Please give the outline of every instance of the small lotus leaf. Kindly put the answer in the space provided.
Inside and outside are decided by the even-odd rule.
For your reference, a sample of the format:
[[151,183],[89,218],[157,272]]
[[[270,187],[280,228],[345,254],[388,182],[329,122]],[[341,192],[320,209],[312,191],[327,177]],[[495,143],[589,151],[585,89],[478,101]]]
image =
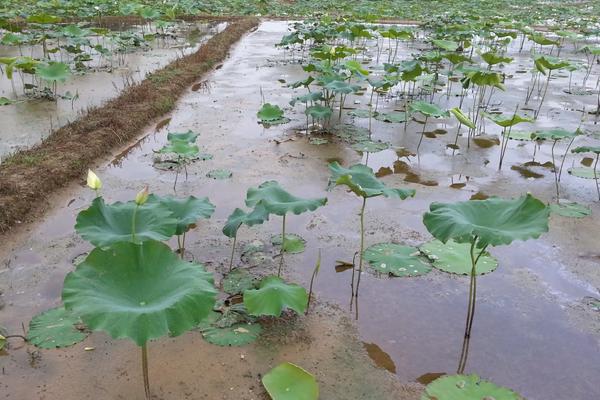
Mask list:
[[558,204],[554,204],[550,205],[550,209],[552,213],[565,217],[572,218],[583,218],[592,214],[592,212],[590,208],[584,205],[573,202],[562,201]]
[[242,346],[254,342],[260,335],[262,331],[261,325],[257,323],[238,323],[231,326],[221,328],[213,326],[210,326],[202,330],[203,338],[210,343],[220,346]]
[[437,105],[433,104],[423,101],[415,101],[410,104],[410,109],[415,112],[419,112],[425,116],[437,118],[441,117],[445,117],[449,116],[448,111],[445,111]]
[[148,241],[139,245],[131,243],[117,243],[106,250],[95,248],[81,265],[66,276],[62,296],[65,307],[80,315],[85,324],[91,329],[105,331],[115,338],[128,338],[134,341],[137,345],[142,346],[149,340],[161,337],[167,334],[177,336],[199,324],[209,314],[215,303],[216,290],[213,285],[212,275],[204,270],[203,265],[186,262],[173,253],[167,245],[154,241]]
[[306,310],[308,298],[307,292],[303,287],[296,284],[287,284],[280,278],[276,276],[267,276],[262,280],[258,289],[246,290],[244,293],[244,304],[251,315],[260,316],[272,316],[279,317],[284,309],[288,308],[295,311],[300,314]]
[[257,188],[251,188],[247,190],[246,205],[249,207],[253,207],[260,203],[262,203],[268,212],[274,214],[282,216],[290,212],[297,215],[309,211],[313,211],[327,203],[327,198],[305,199],[294,196],[285,190],[275,181],[268,181],[263,183]]
[[209,219],[215,211],[215,205],[211,203],[207,197],[199,198],[192,196],[180,199],[169,196],[161,197],[151,194],[148,199],[148,203],[153,204],[159,204],[172,213],[171,217],[177,219],[177,227],[174,235],[181,235],[189,230],[191,225],[195,224],[200,219]]
[[[305,250],[305,246],[306,242],[302,237],[296,234],[286,234],[285,241],[284,252],[294,254],[301,253]],[[275,247],[280,247],[282,243],[282,238],[281,234],[279,235],[275,235],[271,238],[271,242]]]
[[250,212],[248,213],[237,207],[229,217],[222,231],[227,237],[233,238],[242,224],[246,224],[247,226],[251,226],[261,224],[269,219],[269,214],[264,204],[260,203]]
[[[160,241],[167,240],[175,234],[178,224],[178,220],[174,218],[172,212],[161,204],[154,203],[148,203],[138,206],[132,201],[125,203],[117,202],[109,205],[105,204],[103,198],[99,197],[94,200],[89,208],[80,212],[77,217],[75,229],[82,238],[97,246],[107,246],[114,243],[128,241],[139,243],[148,240],[155,240]],[[135,241],[132,234],[132,224],[135,211]]]
[[45,66],[39,67],[36,68],[36,73],[40,78],[49,82],[63,82],[67,79],[70,74],[70,70],[68,65],[64,63],[60,62],[51,62]]
[[195,143],[199,135],[198,133],[194,133],[194,132],[190,130],[187,132],[181,133],[169,132],[167,135],[167,140],[171,142],[181,141],[182,142],[191,143]]
[[499,126],[504,128],[509,127],[516,125],[520,123],[532,123],[533,119],[522,117],[517,114],[514,114],[508,117],[501,115],[493,115],[495,114],[484,113],[484,116],[491,120]]
[[355,150],[361,152],[366,152],[373,153],[385,150],[391,147],[389,143],[382,142],[366,141],[361,141],[363,142],[356,143],[351,146]]
[[257,117],[263,122],[271,123],[275,121],[279,120],[283,117],[284,113],[279,106],[270,104],[271,103],[265,103],[257,113]]
[[532,140],[534,135],[534,133],[530,131],[525,131],[511,130],[511,131],[508,137],[509,139],[525,141]]
[[592,152],[590,153],[600,154],[600,146],[579,146],[579,147],[572,149],[572,153],[585,153]]
[[199,152],[199,147],[194,144],[182,141],[174,141],[170,142],[159,150],[158,153],[165,154],[175,154],[181,157],[192,158],[198,156]]
[[349,168],[342,168],[338,162],[334,162],[328,165],[331,173],[328,189],[332,188],[339,185],[345,185],[349,187],[352,192],[359,196],[367,198],[382,195],[386,197],[405,199],[414,196],[416,190],[410,189],[397,189],[389,188],[377,178],[371,168],[362,164],[358,164],[354,165]]
[[420,400],[486,400],[490,399],[499,400],[522,400],[522,397],[508,388],[498,386],[491,382],[483,380],[478,376],[474,374],[472,375],[452,375],[440,377],[429,384],[422,395]]
[[46,349],[60,348],[67,347],[82,341],[89,335],[84,329],[79,329],[82,325],[81,319],[68,310],[61,306],[57,308],[51,309],[35,316],[30,322],[27,337],[28,342],[38,347]]
[[418,276],[426,274],[431,271],[431,267],[421,255],[418,249],[393,243],[379,243],[371,246],[364,251],[364,258],[370,265],[376,271],[400,277]]
[[225,169],[216,169],[208,172],[206,175],[209,178],[217,180],[221,180],[228,179],[232,177],[232,171]]
[[537,140],[559,140],[568,138],[572,138],[582,133],[578,130],[574,131],[568,131],[564,129],[560,128],[552,129],[534,132],[533,138]]
[[262,377],[262,382],[265,388],[272,400],[317,400],[319,397],[319,390],[318,385],[314,376],[298,366],[291,363],[287,362],[277,366]]
[[[452,240],[448,240],[445,244],[438,240],[434,240],[422,245],[420,249],[432,262],[434,267],[445,272],[456,274],[470,275],[472,269],[469,243],[458,243]],[[476,266],[476,274],[481,275],[491,272],[496,269],[498,265],[498,261],[488,253],[486,251],[479,259]],[[476,257],[479,253],[475,253]]]
[[588,167],[574,167],[568,169],[568,173],[572,175],[580,178],[589,179],[595,179],[600,178],[600,172],[595,170],[594,168]]
[[333,112],[331,108],[317,104],[309,107],[305,110],[305,114],[314,118],[318,120],[323,120],[329,118],[332,114]]
[[[389,112],[387,113],[380,113],[376,114],[374,118],[377,120],[388,123],[402,123],[406,122],[408,117],[406,112]],[[368,118],[368,113],[367,116]]]
[[256,278],[250,274],[247,270],[243,269],[235,269],[224,277],[222,283],[223,291],[231,295],[235,294],[242,293],[246,290],[255,288]]

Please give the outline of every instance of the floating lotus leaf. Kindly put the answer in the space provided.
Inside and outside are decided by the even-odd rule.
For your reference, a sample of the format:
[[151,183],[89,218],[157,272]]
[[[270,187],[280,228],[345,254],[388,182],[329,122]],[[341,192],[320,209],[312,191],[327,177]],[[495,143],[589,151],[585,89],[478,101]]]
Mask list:
[[246,290],[243,295],[244,299],[244,303],[250,315],[261,316],[272,316],[279,317],[284,309],[288,308],[295,311],[300,314],[306,310],[308,300],[308,296],[306,291],[303,287],[296,284],[287,284],[280,278],[276,276],[268,276],[262,280],[258,289]]
[[64,63],[60,62],[49,62],[46,66],[36,67],[36,74],[42,79],[49,82],[65,82],[71,73],[68,65]]
[[235,294],[242,293],[247,290],[255,288],[256,284],[256,278],[250,274],[247,270],[243,269],[235,269],[224,277],[222,283],[223,291],[231,295]]
[[[452,240],[448,240],[445,244],[438,240],[434,240],[420,246],[420,250],[431,260],[434,267],[445,272],[456,274],[470,275],[472,267],[471,262],[470,247],[470,243],[458,243]],[[478,260],[476,268],[476,274],[481,275],[491,272],[496,269],[499,262],[486,251]]]
[[205,271],[202,265],[187,262],[176,256],[166,244],[150,241],[139,245],[131,243],[118,243],[106,250],[96,248],[77,269],[66,276],[62,296],[65,307],[80,315],[82,319],[90,329],[106,331],[113,338],[128,338],[134,341],[137,345],[142,346],[149,340],[161,337],[167,334],[177,336],[196,326],[209,314],[215,303],[216,292],[211,274]]
[[550,205],[550,209],[552,213],[565,217],[572,218],[583,218],[592,214],[592,212],[590,208],[584,205],[573,202],[562,201],[558,204],[554,204]]
[[329,143],[329,140],[325,138],[313,137],[312,136],[309,140],[309,143],[312,145],[321,145]]
[[496,246],[510,243],[514,240],[526,240],[532,238],[537,238],[543,233],[548,231],[548,222],[549,210],[545,204],[529,194],[516,199],[505,199],[494,197],[484,200],[474,200],[452,203],[439,203],[435,202],[430,205],[430,211],[424,214],[423,221],[430,233],[436,238],[444,243],[451,239],[459,243],[469,243],[477,236],[477,246],[481,248],[487,245]]
[[251,226],[261,224],[269,219],[269,214],[264,204],[260,203],[250,212],[248,213],[237,207],[229,217],[222,231],[227,237],[233,238],[242,224],[246,224],[247,226]]
[[385,150],[390,147],[390,143],[381,142],[365,141],[361,141],[363,142],[356,143],[351,146],[354,150],[361,152],[366,152],[373,153]]
[[494,65],[502,63],[507,64],[513,61],[513,58],[509,57],[505,57],[498,54],[493,51],[489,51],[481,54],[481,58],[489,65]]
[[313,211],[327,203],[327,198],[305,199],[294,196],[285,190],[275,181],[268,181],[263,183],[257,188],[251,188],[247,190],[246,205],[249,207],[253,207],[260,203],[262,203],[268,212],[274,214],[282,216],[290,212],[297,215],[309,211]]
[[82,327],[81,319],[61,306],[57,308],[51,309],[35,316],[30,322],[27,337],[27,341],[37,347],[48,349],[67,347],[80,342],[86,338],[88,334]]
[[359,109],[355,109],[348,112],[348,115],[358,118],[369,118],[369,116],[374,116],[376,119],[378,114],[374,112],[372,112],[368,110]]
[[[305,250],[305,246],[306,242],[302,237],[296,234],[286,234],[285,241],[284,252],[294,254],[301,253]],[[282,243],[282,235],[275,235],[271,238],[271,242],[275,247],[280,247]]]
[[510,134],[508,136],[509,139],[525,141],[532,140],[534,135],[534,133],[530,131],[523,131],[511,130]]
[[377,178],[371,168],[362,164],[358,164],[354,165],[349,168],[342,168],[338,162],[334,162],[328,165],[331,173],[328,189],[332,188],[339,185],[345,185],[349,187],[352,192],[362,197],[368,198],[382,195],[388,197],[404,199],[414,196],[416,190],[410,189],[401,189],[389,188]]
[[457,50],[460,44],[454,41],[439,39],[435,39],[431,41],[435,47],[438,47],[444,50],[453,52]]
[[491,382],[483,380],[478,376],[474,374],[472,375],[452,375],[439,378],[429,384],[422,395],[420,400],[512,400],[522,400],[522,397],[508,388],[498,386]]
[[270,123],[282,119],[284,114],[283,110],[279,106],[270,104],[271,103],[265,103],[257,113],[257,117],[263,122]]
[[169,132],[167,135],[167,140],[171,142],[179,141],[184,142],[191,143],[195,143],[199,135],[198,133],[194,133],[194,132],[190,130],[187,132],[181,133]]
[[586,153],[590,152],[591,153],[600,154],[600,146],[579,146],[579,147],[572,149],[572,153]]
[[574,131],[568,131],[564,129],[560,128],[555,128],[557,129],[552,129],[540,131],[533,132],[533,138],[537,140],[559,140],[568,138],[572,138],[582,133],[578,130]]
[[342,140],[353,143],[369,140],[369,132],[367,128],[359,127],[354,125],[348,124],[340,124],[333,127],[334,134]]
[[428,117],[432,117],[436,118],[449,116],[449,113],[438,106],[424,101],[415,101],[410,104],[410,109],[414,112],[419,112],[424,115]]
[[484,116],[492,121],[499,126],[505,128],[513,126],[523,122],[532,123],[533,119],[522,117],[517,114],[514,114],[508,117],[501,115],[497,115],[486,113],[484,113]]
[[594,168],[588,167],[574,167],[568,169],[568,173],[572,175],[580,178],[589,179],[595,179],[600,178],[600,172],[596,171]]
[[[402,123],[406,122],[408,117],[406,112],[389,112],[387,113],[378,113],[373,117],[377,120],[388,123]],[[368,113],[367,116],[368,118]]]
[[209,178],[217,180],[221,180],[228,179],[232,177],[232,171],[225,169],[218,169],[214,170],[211,170],[205,175]]
[[465,114],[458,108],[456,107],[449,110],[457,119],[459,122],[468,127],[471,129],[475,129],[475,123]]
[[194,144],[182,141],[173,141],[162,147],[158,152],[162,154],[176,154],[181,157],[192,158],[198,156],[199,152],[199,147]]
[[318,385],[314,376],[298,366],[291,363],[287,362],[277,366],[262,377],[262,382],[265,388],[272,400],[317,400],[319,397],[319,390]]
[[[148,203],[138,206],[132,201],[125,203],[117,202],[109,205],[105,204],[103,198],[99,197],[94,200],[89,208],[80,212],[77,217],[75,229],[82,238],[99,247],[106,246],[119,242],[132,241],[138,243],[149,240],[164,241],[175,235],[179,221],[173,217],[172,212],[161,204],[153,203]],[[132,223],[135,211],[135,241],[132,235]]]
[[400,277],[418,276],[426,274],[431,271],[430,265],[421,257],[418,249],[393,243],[379,243],[371,246],[364,251],[363,256],[373,269],[379,272],[389,274]]
[[240,323],[227,327],[220,328],[218,327],[210,326],[202,330],[202,335],[205,340],[212,344],[225,347],[226,346],[242,346],[254,342],[260,335],[262,331],[261,325],[257,323]]
[[197,159],[204,161],[211,160],[215,157],[211,154],[207,153],[201,153],[197,155]]
[[309,107],[305,110],[305,114],[309,116],[318,120],[323,120],[329,118],[332,114],[333,112],[331,108],[317,104]]
[[199,198],[192,196],[180,199],[169,196],[160,197],[153,194],[149,196],[147,203],[154,204],[159,204],[172,213],[171,217],[177,219],[177,227],[174,235],[181,235],[189,230],[191,226],[196,223],[199,219],[209,219],[215,211],[215,205],[211,203],[207,197]]

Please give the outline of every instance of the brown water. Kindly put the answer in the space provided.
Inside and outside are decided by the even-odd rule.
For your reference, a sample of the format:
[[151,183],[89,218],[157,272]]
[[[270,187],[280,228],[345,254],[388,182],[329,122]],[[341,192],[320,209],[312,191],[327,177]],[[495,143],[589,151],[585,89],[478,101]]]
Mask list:
[[[347,310],[351,270],[335,267],[338,260],[350,261],[359,243],[358,216],[360,200],[340,188],[326,194],[327,163],[335,158],[347,166],[367,158],[337,140],[317,147],[291,128],[305,126],[302,105],[293,110],[286,106],[293,92],[277,80],[291,82],[303,77],[298,65],[285,63],[282,54],[272,47],[286,31],[286,23],[266,22],[238,45],[222,68],[209,75],[210,95],[192,90],[181,99],[168,124],[157,132],[155,120],[142,140],[95,169],[104,181],[104,195],[110,200],[130,200],[145,183],[158,194],[171,193],[175,173],[152,168],[153,154],[166,140],[166,131],[199,131],[198,143],[203,151],[214,155],[214,159],[191,164],[188,181],[178,183],[177,195],[209,196],[217,208],[213,218],[189,234],[188,244],[193,257],[219,273],[228,263],[230,241],[219,232],[234,207],[242,207],[247,188],[274,178],[293,193],[306,197],[328,196],[329,204],[313,213],[288,218],[289,230],[307,239],[307,252],[286,257],[285,275],[290,279],[307,286],[320,248],[322,255],[321,271],[314,287],[320,301],[333,301]],[[588,400],[600,398],[600,333],[600,316],[583,298],[599,297],[598,246],[600,211],[593,183],[564,174],[561,183],[561,196],[592,206],[593,216],[580,220],[552,217],[551,232],[536,240],[490,249],[501,262],[497,271],[478,279],[478,302],[467,370],[517,390],[531,400]],[[469,279],[435,271],[420,278],[391,279],[364,272],[361,283],[359,331],[360,340],[371,345],[375,365],[394,367],[398,381],[428,381],[431,374],[454,373],[460,357]],[[403,201],[381,198],[369,199],[366,218],[366,245],[391,241],[417,245],[431,239],[420,219],[432,201],[457,201],[485,195],[517,196],[528,191],[548,202],[554,201],[554,180],[551,170],[535,169],[545,176],[531,180],[509,167],[532,160],[533,144],[510,143],[504,170],[497,172],[499,146],[466,149],[465,138],[459,139],[461,150],[453,157],[445,145],[454,140],[455,123],[448,120],[428,124],[428,130],[445,129],[449,134],[424,139],[419,155],[401,159],[420,180],[438,182],[437,186],[406,182],[406,167],[382,178],[389,186],[412,187],[417,190],[416,198]],[[0,273],[6,306],[2,311],[2,324],[15,332],[36,313],[58,304],[64,274],[72,268],[70,260],[91,247],[73,233],[75,213],[88,205],[94,194],[75,185],[56,201],[57,206],[39,225],[5,248],[7,268]],[[25,389],[30,379],[40,380],[48,398],[58,398],[63,386],[75,395],[83,392],[77,385],[85,382],[89,399],[120,392],[124,399],[140,386],[136,376],[130,382],[125,368],[136,364],[132,345],[117,342],[111,352],[103,335],[95,334],[83,344],[100,346],[103,354],[71,351],[66,362],[54,352],[42,352],[46,360],[39,370],[29,368],[23,352],[0,359],[10,378],[2,377],[2,386],[10,393],[34,393]],[[567,97],[560,91],[565,78],[554,81],[547,106],[536,126],[577,127],[582,104],[593,103],[589,96]],[[175,364],[190,346],[205,349],[187,335],[182,339],[161,341],[155,346],[170,346],[158,356],[179,372],[160,372],[161,397],[184,398],[189,390],[168,382],[172,376],[181,376],[181,386],[194,381],[193,373],[181,372]],[[373,137],[414,151],[423,126],[412,122],[405,133],[402,125],[373,121]],[[257,124],[255,115],[261,104],[260,87],[267,101],[284,106],[291,123],[266,129]],[[271,235],[280,232],[281,220],[273,217],[267,225],[240,230],[238,257],[244,244],[253,240],[268,242]],[[368,164],[376,171],[387,167],[393,172],[399,156],[393,149],[369,155]],[[521,75],[516,75],[501,98],[503,109],[513,110],[521,95]],[[334,379],[323,377],[332,369],[318,370],[331,393],[345,389],[346,381],[336,384],[339,376],[353,376],[353,367],[347,364]],[[232,179],[219,181],[206,178],[207,171],[222,167],[233,171]],[[375,395],[349,390],[348,399],[401,398],[386,393]],[[305,347],[296,352],[283,350],[277,357],[308,360],[316,353],[302,355]],[[536,161],[550,161],[549,145],[537,150]],[[335,336],[348,329],[335,325],[326,343],[335,343]],[[231,349],[220,360],[231,360],[240,349]],[[382,109],[394,109],[394,100],[379,102]],[[340,353],[325,352],[321,357],[341,357]],[[566,164],[579,164],[578,157],[570,157]],[[595,130],[593,121],[587,121],[583,128]],[[488,123],[488,135],[499,133]],[[357,119],[354,123],[365,126],[369,121]],[[218,386],[212,393],[227,392]]]

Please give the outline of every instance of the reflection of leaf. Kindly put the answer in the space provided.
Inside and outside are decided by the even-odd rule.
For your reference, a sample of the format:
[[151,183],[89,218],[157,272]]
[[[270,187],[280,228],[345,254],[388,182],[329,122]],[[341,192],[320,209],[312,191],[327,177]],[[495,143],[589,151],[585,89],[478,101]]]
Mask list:
[[319,390],[318,385],[314,376],[296,365],[287,362],[277,366],[270,371],[262,378],[262,382],[272,400],[317,400],[319,397]]
[[244,291],[244,304],[251,315],[260,316],[262,315],[279,317],[284,309],[288,308],[295,311],[300,314],[306,310],[308,298],[306,290],[301,286],[294,284],[287,284],[280,278],[276,276],[268,276],[262,280],[258,289],[248,290]]
[[177,336],[197,325],[202,319],[206,317],[215,304],[216,291],[213,286],[212,274],[205,272],[202,265],[190,263],[177,257],[166,244],[150,241],[139,245],[131,243],[118,243],[106,250],[95,248],[78,268],[66,276],[62,296],[65,307],[80,315],[82,319],[90,329],[106,331],[114,338],[129,338],[141,347],[149,340],[168,335]]
[[28,342],[38,347],[46,349],[59,348],[70,346],[84,340],[88,335],[85,331],[78,329],[78,325],[81,325],[81,319],[63,307],[59,307],[44,312],[35,316],[30,322],[27,337]]

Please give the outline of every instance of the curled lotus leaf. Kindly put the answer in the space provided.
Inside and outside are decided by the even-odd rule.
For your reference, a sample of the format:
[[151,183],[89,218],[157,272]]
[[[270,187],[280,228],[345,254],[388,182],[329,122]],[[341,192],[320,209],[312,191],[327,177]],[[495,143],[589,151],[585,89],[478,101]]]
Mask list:
[[327,203],[327,198],[306,199],[297,197],[291,194],[281,187],[277,181],[266,181],[257,188],[251,188],[247,190],[246,205],[249,207],[255,207],[261,202],[268,212],[273,214],[282,216],[290,212],[297,215],[309,211],[313,211]]
[[308,299],[308,295],[306,291],[303,287],[296,284],[287,284],[280,278],[276,276],[267,276],[261,282],[258,289],[246,290],[243,295],[245,305],[250,315],[259,316],[272,316],[279,317],[285,308],[293,310],[300,314],[306,310]]
[[269,213],[263,203],[259,203],[253,210],[247,213],[243,210],[239,208],[236,208],[233,213],[229,216],[225,225],[222,230],[225,235],[232,238],[237,234],[239,227],[243,224],[250,226],[261,224],[269,219]]
[[371,168],[362,164],[358,164],[354,165],[349,168],[343,168],[337,161],[329,164],[331,175],[328,188],[330,191],[334,186],[344,185],[348,186],[352,192],[361,197],[368,198],[382,195],[386,197],[404,199],[414,196],[416,190],[410,189],[388,188],[382,181],[377,178]]
[[171,142],[181,141],[182,142],[191,143],[195,143],[199,135],[198,133],[194,133],[193,131],[189,130],[189,131],[181,133],[173,132],[169,132],[167,135],[167,140]]
[[181,235],[189,230],[192,225],[196,223],[200,219],[209,219],[215,211],[215,205],[211,203],[207,197],[202,198],[198,198],[194,196],[190,196],[186,198],[177,198],[170,196],[158,196],[151,194],[148,199],[148,203],[153,204],[159,204],[172,213],[171,217],[177,219],[177,227],[175,233],[177,235]]
[[410,104],[410,109],[414,112],[419,112],[424,115],[428,117],[440,118],[441,117],[448,117],[449,115],[448,111],[441,109],[438,105],[429,103],[424,101],[415,101]]

